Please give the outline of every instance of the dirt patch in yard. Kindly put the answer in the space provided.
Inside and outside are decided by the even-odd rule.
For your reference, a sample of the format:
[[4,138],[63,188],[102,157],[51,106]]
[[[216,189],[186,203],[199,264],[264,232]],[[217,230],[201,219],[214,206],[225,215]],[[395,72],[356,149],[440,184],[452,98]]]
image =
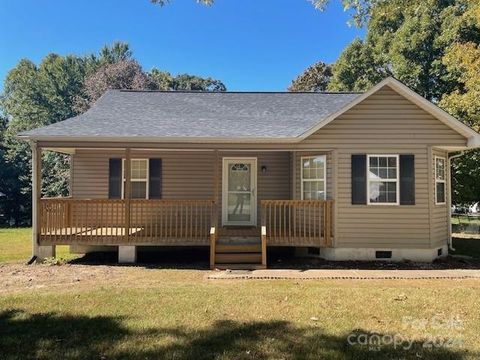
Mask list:
[[[177,283],[182,286],[187,283],[198,283],[219,272],[206,270],[179,269],[165,268],[160,265],[150,264],[140,264],[128,266],[117,265],[73,264],[69,263],[58,265],[39,264],[29,265],[15,263],[0,264],[0,295],[25,291],[49,290],[88,289],[94,287],[139,288],[162,287],[166,280],[171,284]],[[396,270],[417,270],[422,271],[446,269],[480,269],[480,265],[476,267],[456,266],[454,261],[450,259],[440,264],[437,262],[433,264],[408,263],[328,262],[317,259],[298,259],[298,265],[291,260],[284,262],[270,263],[269,268],[273,271],[301,271],[320,269],[353,273],[364,270],[379,270],[388,275],[394,274]],[[349,277],[342,276],[342,282],[348,282]],[[385,275],[385,279],[390,277]]]
[[28,265],[17,263],[0,264],[0,295],[7,293],[13,293],[18,291],[67,289],[76,288],[109,287],[124,288],[133,287],[140,288],[160,285],[167,280],[171,283],[191,282],[202,281],[211,271],[184,269],[167,269],[149,264],[123,265],[110,264],[108,265],[67,263],[59,265],[39,264]]
[[87,283],[109,282],[120,278],[125,271],[122,267],[108,266],[107,265],[101,266],[75,265],[66,264],[62,265],[28,265],[18,264],[0,264],[0,293],[14,291],[20,289],[38,289],[48,287],[75,285]]

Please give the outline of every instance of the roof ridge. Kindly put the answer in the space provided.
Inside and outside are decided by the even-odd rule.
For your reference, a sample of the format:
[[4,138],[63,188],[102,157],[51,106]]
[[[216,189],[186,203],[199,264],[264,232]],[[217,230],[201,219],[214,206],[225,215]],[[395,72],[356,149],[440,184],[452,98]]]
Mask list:
[[324,91],[320,92],[310,91],[297,91],[293,92],[287,91],[213,91],[191,90],[150,90],[146,89],[142,90],[130,89],[109,89],[108,91],[126,92],[141,93],[169,93],[173,94],[178,93],[183,93],[206,94],[328,94],[336,95],[341,94],[362,94],[365,92],[351,91]]

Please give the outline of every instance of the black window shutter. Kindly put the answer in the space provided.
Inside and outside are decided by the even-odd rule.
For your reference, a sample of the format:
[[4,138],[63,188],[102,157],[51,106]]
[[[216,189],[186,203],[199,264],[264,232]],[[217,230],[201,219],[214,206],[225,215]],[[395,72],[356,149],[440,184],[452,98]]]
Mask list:
[[400,205],[415,205],[415,172],[414,155],[400,155]]
[[109,199],[121,199],[122,177],[122,159],[118,158],[110,158],[109,161]]
[[366,161],[366,157],[365,153],[360,155],[352,155],[351,160],[351,175],[352,177],[351,182],[352,204],[367,204],[367,196]]
[[160,159],[151,158],[149,161],[149,199],[162,199],[162,160]]

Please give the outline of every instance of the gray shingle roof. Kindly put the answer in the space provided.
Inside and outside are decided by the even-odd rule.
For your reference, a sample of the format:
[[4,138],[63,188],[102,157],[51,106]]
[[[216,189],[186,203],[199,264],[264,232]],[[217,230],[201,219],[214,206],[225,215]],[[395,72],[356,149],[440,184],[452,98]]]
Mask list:
[[280,93],[228,92],[223,93],[189,92],[167,92],[110,90],[101,97],[93,107],[84,114],[44,127],[21,133],[20,136],[31,138],[70,137],[81,138],[85,137],[90,139],[111,137],[166,138],[264,138],[280,139],[297,137],[341,109],[360,95],[359,93]]

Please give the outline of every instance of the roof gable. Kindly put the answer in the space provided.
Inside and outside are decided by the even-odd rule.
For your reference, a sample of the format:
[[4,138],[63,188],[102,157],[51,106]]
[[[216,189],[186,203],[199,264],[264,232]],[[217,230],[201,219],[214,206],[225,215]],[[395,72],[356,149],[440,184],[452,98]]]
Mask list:
[[431,102],[427,100],[415,92],[399,81],[392,77],[388,77],[360,96],[356,98],[342,108],[311,128],[300,136],[302,140],[310,136],[336,119],[340,116],[377,92],[384,87],[387,86],[399,94],[439,120],[449,127],[468,139],[467,146],[472,147],[480,146],[480,135],[472,129],[455,118]]
[[412,102],[396,92],[388,86],[384,86],[378,91],[336,118],[336,119],[304,140],[306,144],[315,144],[322,148],[343,148],[352,149],[366,146],[370,148],[395,148],[432,146],[452,150],[465,148],[467,142],[466,138]]

